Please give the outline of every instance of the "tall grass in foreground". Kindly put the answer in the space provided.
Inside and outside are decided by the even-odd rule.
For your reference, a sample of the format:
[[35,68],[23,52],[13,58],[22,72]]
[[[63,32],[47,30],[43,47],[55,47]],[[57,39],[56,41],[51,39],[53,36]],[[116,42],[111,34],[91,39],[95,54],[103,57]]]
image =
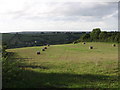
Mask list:
[[3,88],[10,84],[10,83],[15,81],[16,80],[20,80],[20,76],[19,76],[21,72],[21,69],[17,67],[19,66],[17,65],[20,65],[20,61],[13,59],[12,58],[14,57],[14,53],[10,52],[6,52],[6,54],[3,58],[2,56],[2,82]]

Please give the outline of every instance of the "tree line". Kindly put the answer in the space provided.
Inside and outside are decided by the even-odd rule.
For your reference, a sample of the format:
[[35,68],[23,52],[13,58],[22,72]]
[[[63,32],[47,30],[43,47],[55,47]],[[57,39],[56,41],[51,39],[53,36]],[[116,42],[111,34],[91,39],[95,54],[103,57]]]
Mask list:
[[53,45],[58,44],[67,44],[71,43],[76,40],[80,38],[79,37],[83,34],[80,32],[50,32],[48,33],[43,33],[45,34],[41,33],[26,33],[28,34],[24,33],[8,33],[2,34],[2,39],[3,43],[7,44],[8,48],[12,48],[25,47],[40,46],[42,46],[46,43]]
[[119,36],[120,38],[120,32],[115,31],[113,32],[101,31],[101,29],[100,28],[97,28],[93,29],[91,33],[85,33],[77,40],[73,42],[77,42],[75,43],[80,42],[115,42],[119,43],[120,41]]

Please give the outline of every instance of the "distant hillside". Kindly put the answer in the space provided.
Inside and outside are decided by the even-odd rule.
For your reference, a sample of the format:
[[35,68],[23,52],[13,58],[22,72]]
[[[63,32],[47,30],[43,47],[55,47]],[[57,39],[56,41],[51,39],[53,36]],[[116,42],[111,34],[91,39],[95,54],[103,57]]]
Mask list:
[[2,37],[3,41],[3,43],[7,44],[8,46],[8,48],[15,48],[20,47],[35,46],[41,46],[45,44],[46,43],[53,44],[51,45],[58,44],[66,44],[71,43],[76,40],[79,39],[82,34],[82,33],[86,33],[84,32],[36,32],[38,33],[34,32],[36,33],[30,32],[21,32],[17,33],[3,33]]

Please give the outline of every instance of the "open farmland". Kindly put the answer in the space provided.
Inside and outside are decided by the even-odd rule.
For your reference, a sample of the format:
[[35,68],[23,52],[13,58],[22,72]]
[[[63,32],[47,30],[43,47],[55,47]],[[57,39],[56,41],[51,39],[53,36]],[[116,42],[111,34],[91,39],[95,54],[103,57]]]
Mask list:
[[[20,67],[24,70],[22,71],[20,77],[23,79],[13,81],[6,85],[7,87],[30,88],[52,87],[65,88],[117,88],[118,86],[118,46],[113,48],[112,43],[91,42],[87,42],[84,46],[82,43],[74,44],[69,44],[53,45],[49,46],[45,51],[40,50],[45,46],[26,47],[24,48],[8,49],[7,51],[9,52],[13,52],[16,54],[15,59],[19,60],[23,60],[20,62],[24,64]],[[41,52],[40,56],[36,54],[37,50]],[[89,46],[93,46],[93,49],[89,49]]]

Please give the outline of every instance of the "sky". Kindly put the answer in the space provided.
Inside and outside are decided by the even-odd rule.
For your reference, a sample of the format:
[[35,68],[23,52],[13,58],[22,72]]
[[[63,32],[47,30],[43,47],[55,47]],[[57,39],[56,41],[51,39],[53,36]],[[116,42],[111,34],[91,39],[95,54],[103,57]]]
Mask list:
[[65,1],[59,2],[54,0],[50,1],[45,0],[45,1],[42,2],[41,0],[0,0],[0,32],[2,33],[11,32],[30,31],[93,31],[91,30],[95,28],[99,28],[103,31],[119,30],[118,29],[118,2],[109,2],[109,0],[107,0],[103,2],[97,2],[93,1],[89,2],[82,2],[73,0],[64,2]]

